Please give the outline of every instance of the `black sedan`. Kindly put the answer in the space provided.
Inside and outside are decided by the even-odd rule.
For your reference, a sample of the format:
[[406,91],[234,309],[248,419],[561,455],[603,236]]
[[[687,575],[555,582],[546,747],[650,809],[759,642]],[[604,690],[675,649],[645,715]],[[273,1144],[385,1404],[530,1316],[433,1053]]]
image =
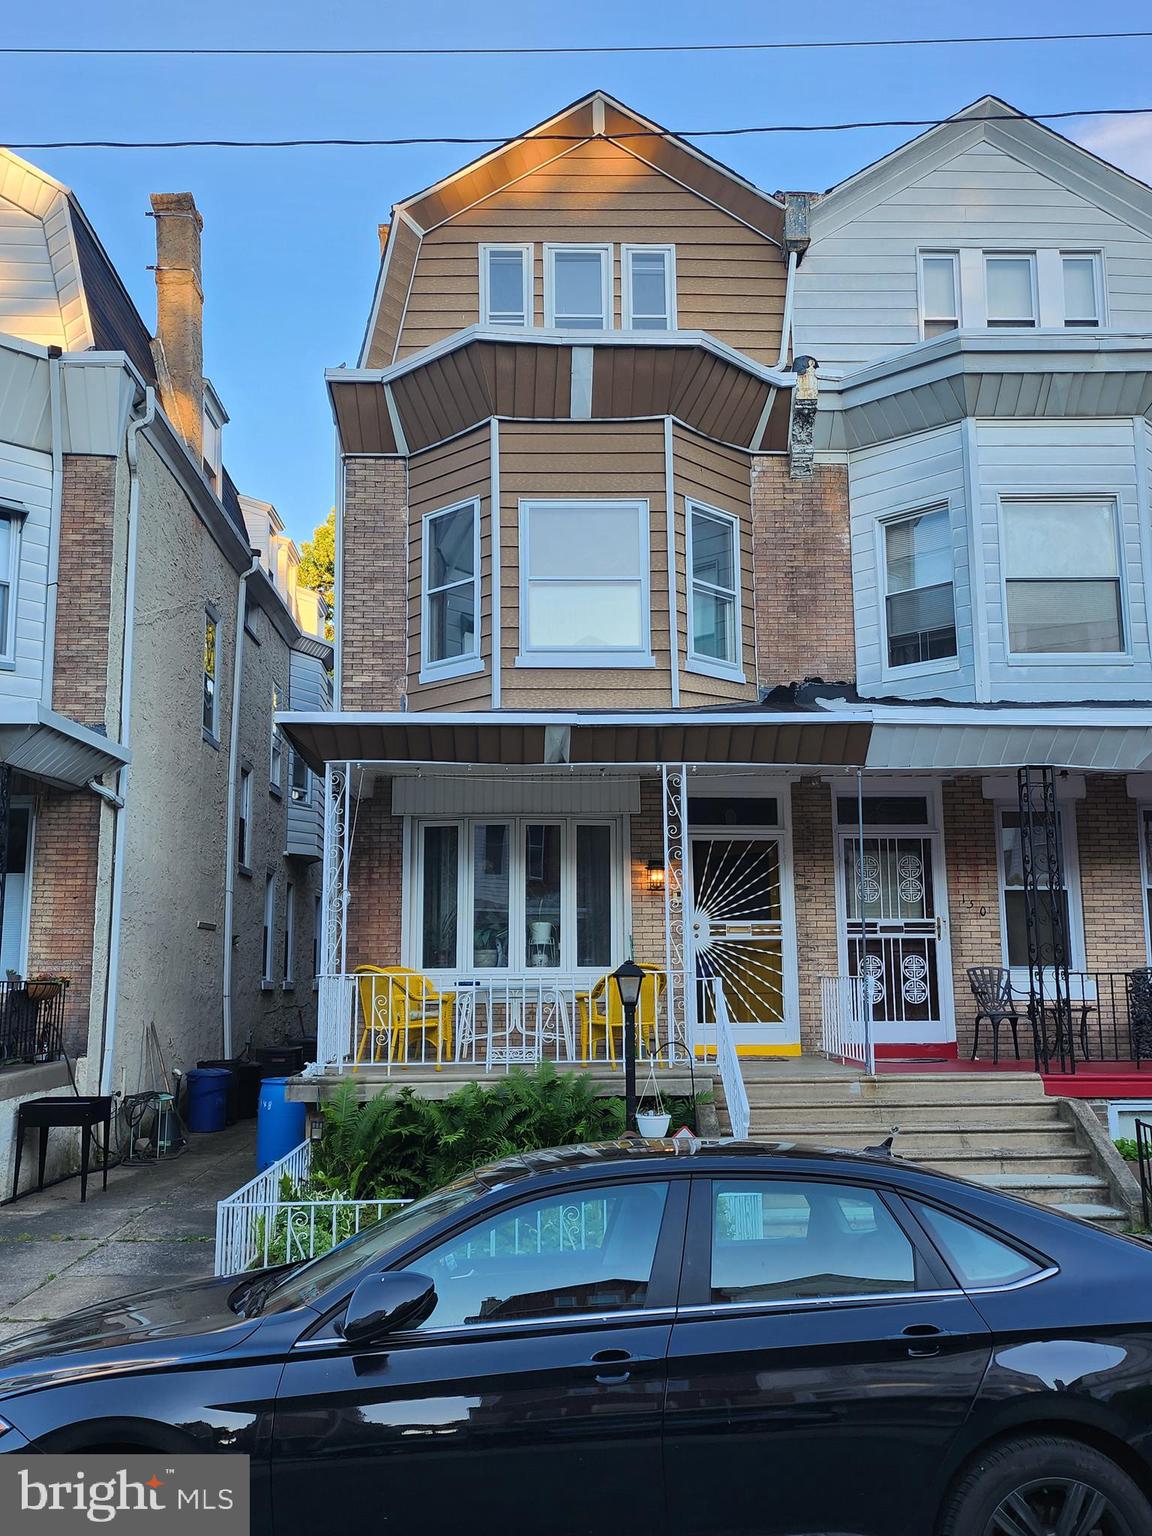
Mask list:
[[0,1345],[0,1451],[207,1451],[249,1454],[256,1531],[308,1536],[333,1528],[361,1531],[727,1536],[1151,1536],[1152,1516],[1152,1248],[885,1156],[730,1143],[625,1142],[522,1155],[477,1171],[315,1260],[295,1267],[126,1298]]

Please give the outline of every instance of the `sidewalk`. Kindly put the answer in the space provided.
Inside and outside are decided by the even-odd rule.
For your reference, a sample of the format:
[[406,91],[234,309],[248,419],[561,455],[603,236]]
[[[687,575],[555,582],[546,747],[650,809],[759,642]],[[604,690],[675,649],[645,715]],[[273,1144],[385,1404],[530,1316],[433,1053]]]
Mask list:
[[101,1191],[99,1175],[90,1175],[86,1204],[79,1203],[79,1179],[72,1179],[0,1208],[0,1338],[10,1337],[43,1320],[55,1320],[101,1300],[212,1274],[216,1202],[252,1177],[255,1122],[249,1119],[217,1134],[192,1136],[187,1151],[170,1161],[111,1170],[106,1194]]

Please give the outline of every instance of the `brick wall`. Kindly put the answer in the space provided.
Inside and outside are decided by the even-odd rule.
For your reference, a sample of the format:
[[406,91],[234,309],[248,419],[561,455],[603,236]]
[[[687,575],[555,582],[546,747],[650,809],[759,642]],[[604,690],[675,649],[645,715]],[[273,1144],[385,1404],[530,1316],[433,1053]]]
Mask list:
[[401,459],[352,458],[345,461],[340,613],[342,709],[351,710],[389,710],[399,707],[405,689],[407,601],[407,466]]
[[650,884],[648,862],[655,859],[664,862],[662,781],[658,778],[642,778],[640,782],[640,811],[630,819],[631,859],[631,931],[635,957],[639,962],[663,965],[665,958],[665,905],[663,887],[655,888]]
[[91,993],[100,818],[100,802],[90,794],[47,791],[37,805],[29,930],[29,974],[49,973],[69,976],[65,1023],[65,1044],[71,1056],[86,1051]]
[[1144,913],[1145,897],[1140,863],[1136,803],[1129,798],[1124,778],[1100,775],[1088,777],[1085,798],[1077,804],[1077,835],[1087,968],[1103,970],[1126,970],[1146,964]]
[[63,462],[59,580],[60,603],[57,608],[53,707],[90,727],[107,724],[108,652],[117,460],[110,457],[65,455]]
[[[980,778],[971,777],[943,784],[942,794],[944,846],[948,894],[953,988],[958,1050],[962,1057],[971,1054],[974,1012],[974,1003],[965,968],[973,965],[1001,965],[1000,901],[995,806],[983,797]],[[982,1044],[987,1049],[988,1036],[985,1028]]]
[[838,961],[834,845],[830,786],[814,781],[794,784],[792,794],[794,890],[795,894],[801,1047],[805,1053],[819,1049],[821,1030],[820,976],[836,974],[840,968]]
[[349,874],[348,941],[348,970],[362,964],[390,966],[401,962],[401,905],[403,898],[403,819],[391,813],[391,780],[378,779],[371,797],[362,800],[354,809],[355,829]]
[[790,480],[785,457],[759,456],[752,459],[752,521],[757,640],[758,681],[768,687],[817,675],[828,681],[852,681],[856,675],[847,472],[842,465],[819,465],[808,480]]

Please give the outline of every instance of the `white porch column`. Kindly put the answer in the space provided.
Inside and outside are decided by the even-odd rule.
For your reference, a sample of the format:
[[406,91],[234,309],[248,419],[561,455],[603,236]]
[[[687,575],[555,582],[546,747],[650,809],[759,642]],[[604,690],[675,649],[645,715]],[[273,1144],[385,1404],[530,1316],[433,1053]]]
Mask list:
[[343,972],[346,967],[346,912],[349,899],[348,882],[348,845],[349,831],[348,798],[350,790],[349,764],[340,765],[328,763],[325,770],[324,801],[324,824],[320,959],[322,974],[329,975]]

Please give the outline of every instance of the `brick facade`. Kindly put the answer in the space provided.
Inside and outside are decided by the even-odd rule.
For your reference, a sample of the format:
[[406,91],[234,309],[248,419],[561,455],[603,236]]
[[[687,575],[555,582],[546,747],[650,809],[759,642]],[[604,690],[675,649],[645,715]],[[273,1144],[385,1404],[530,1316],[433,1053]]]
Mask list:
[[30,900],[28,973],[64,975],[70,977],[65,1016],[65,1045],[72,1057],[87,1050],[92,978],[101,804],[92,794],[47,791],[39,799],[36,812],[33,885]]
[[64,455],[63,466],[58,592],[68,595],[57,607],[53,708],[87,726],[107,725],[108,673],[114,521],[115,516],[117,461],[112,457]]
[[816,465],[811,479],[790,479],[785,457],[761,455],[752,459],[752,513],[758,681],[768,687],[817,675],[827,681],[852,681],[856,673],[847,470],[839,465]]
[[1140,862],[1136,803],[1129,798],[1123,777],[1089,776],[1086,797],[1077,804],[1077,840],[1087,969],[1120,971],[1147,964],[1144,915],[1145,896]]
[[407,658],[407,558],[408,521],[406,461],[394,458],[352,458],[345,460],[339,627],[341,650],[341,708],[348,710],[391,710],[400,707],[405,690]]
[[836,974],[839,970],[835,883],[836,879],[831,787],[815,780],[796,783],[792,791],[792,841],[799,983],[799,1019],[802,1052],[808,1053],[819,1049],[821,1033],[820,976]]
[[349,871],[348,942],[348,970],[363,964],[386,966],[398,964],[401,958],[401,902],[403,898],[403,818],[391,813],[391,780],[377,779],[371,797],[361,800],[355,810],[355,836]]
[[948,898],[954,1002],[958,1052],[965,1056],[971,1053],[974,1011],[973,998],[965,970],[969,966],[1002,964],[998,854],[994,805],[983,797],[981,779],[972,776],[943,784],[942,793],[943,829]]

